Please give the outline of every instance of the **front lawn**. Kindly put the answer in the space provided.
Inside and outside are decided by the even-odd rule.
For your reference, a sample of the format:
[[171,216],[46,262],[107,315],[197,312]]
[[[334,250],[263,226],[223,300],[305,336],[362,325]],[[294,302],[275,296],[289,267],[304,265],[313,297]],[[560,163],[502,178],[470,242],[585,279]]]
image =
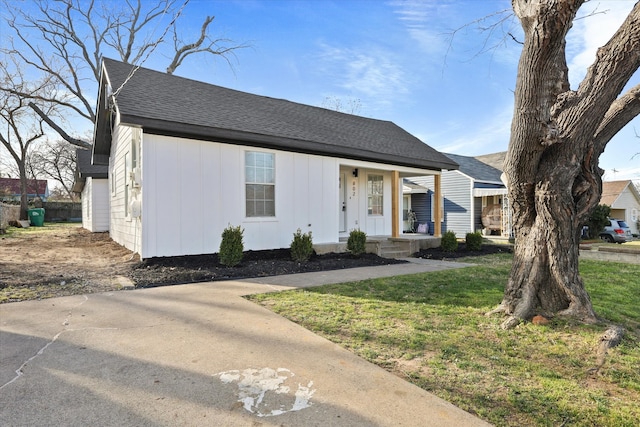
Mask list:
[[628,329],[622,343],[609,351],[605,364],[597,374],[590,371],[596,364],[596,350],[607,325],[584,325],[561,319],[553,319],[549,325],[537,326],[527,323],[506,331],[500,329],[501,316],[487,317],[483,314],[500,303],[512,256],[500,254],[466,260],[481,264],[469,268],[332,285],[293,291],[251,296],[253,300],[419,386],[498,426],[640,426],[640,279],[640,265],[581,261],[581,271],[597,313]]

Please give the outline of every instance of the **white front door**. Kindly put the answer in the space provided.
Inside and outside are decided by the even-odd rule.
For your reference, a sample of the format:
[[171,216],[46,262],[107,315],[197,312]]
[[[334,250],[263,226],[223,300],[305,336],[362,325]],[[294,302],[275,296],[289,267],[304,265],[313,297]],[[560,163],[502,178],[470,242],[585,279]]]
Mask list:
[[347,188],[348,184],[346,180],[346,173],[341,173],[339,179],[339,232],[347,232],[347,205],[346,200]]

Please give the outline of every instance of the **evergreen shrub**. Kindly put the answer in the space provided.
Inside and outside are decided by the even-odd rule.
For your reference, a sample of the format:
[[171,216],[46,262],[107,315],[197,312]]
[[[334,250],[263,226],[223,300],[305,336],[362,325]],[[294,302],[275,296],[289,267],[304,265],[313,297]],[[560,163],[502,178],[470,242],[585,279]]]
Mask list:
[[467,233],[465,238],[466,248],[469,251],[481,251],[482,247],[482,240],[483,238],[481,232],[476,232],[472,233]]
[[305,233],[303,234],[300,229],[297,229],[297,232],[293,234],[293,239],[291,243],[290,248],[291,257],[294,261],[299,262],[304,262],[308,261],[313,254],[313,250],[312,237],[311,232]]
[[240,226],[234,227],[230,225],[222,232],[222,239],[219,252],[219,260],[221,264],[228,267],[232,267],[238,265],[242,260],[244,248],[243,239],[243,234],[244,230]]
[[446,231],[442,237],[441,242],[441,247],[443,251],[450,252],[455,252],[458,247],[458,242],[454,231]]
[[366,233],[360,230],[353,229],[350,233],[347,243],[347,249],[355,256],[359,256],[366,252]]

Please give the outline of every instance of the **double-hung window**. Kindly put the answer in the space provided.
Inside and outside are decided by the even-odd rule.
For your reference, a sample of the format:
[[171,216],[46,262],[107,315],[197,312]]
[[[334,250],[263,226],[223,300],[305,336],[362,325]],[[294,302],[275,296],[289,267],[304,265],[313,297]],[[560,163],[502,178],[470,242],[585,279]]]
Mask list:
[[384,188],[383,183],[383,175],[368,175],[367,180],[367,191],[368,213],[370,215],[383,215],[383,192]]
[[246,217],[275,217],[275,154],[271,153],[247,151],[245,154],[245,181]]

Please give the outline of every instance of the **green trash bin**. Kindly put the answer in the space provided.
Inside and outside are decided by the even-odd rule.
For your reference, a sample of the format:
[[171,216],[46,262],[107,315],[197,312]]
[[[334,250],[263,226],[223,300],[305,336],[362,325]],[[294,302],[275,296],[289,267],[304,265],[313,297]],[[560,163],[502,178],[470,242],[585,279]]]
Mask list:
[[30,209],[28,210],[28,214],[29,220],[32,226],[43,226],[44,224],[44,220],[45,212],[44,208],[33,208],[35,209]]

